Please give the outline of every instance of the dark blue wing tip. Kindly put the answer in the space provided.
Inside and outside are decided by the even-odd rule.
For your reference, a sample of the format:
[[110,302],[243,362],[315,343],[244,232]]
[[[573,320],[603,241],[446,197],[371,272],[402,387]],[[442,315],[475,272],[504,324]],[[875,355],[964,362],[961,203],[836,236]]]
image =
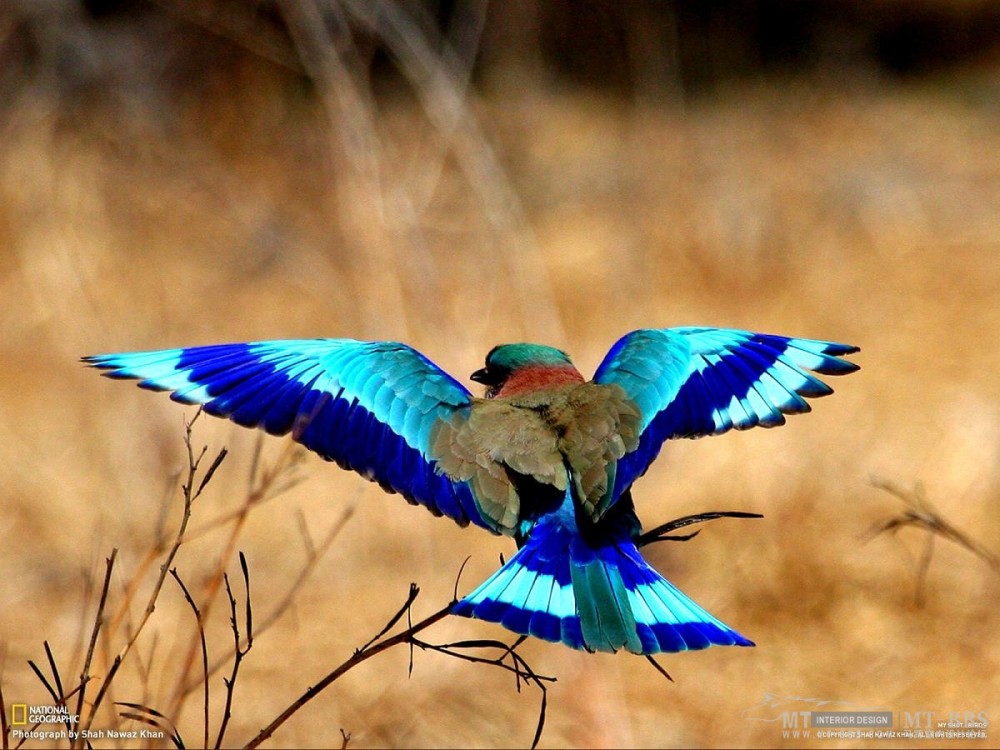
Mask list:
[[828,345],[823,353],[827,358],[820,367],[815,368],[815,372],[826,375],[835,376],[846,375],[860,370],[860,365],[854,362],[837,358],[847,355],[856,353],[860,351],[860,347],[843,344]]
[[755,647],[756,643],[728,627],[724,627],[709,637],[713,638],[712,643],[716,645],[721,645],[745,647]]
[[827,344],[827,345],[823,353],[836,356],[842,356],[857,353],[861,351],[861,347],[853,345],[831,342]]

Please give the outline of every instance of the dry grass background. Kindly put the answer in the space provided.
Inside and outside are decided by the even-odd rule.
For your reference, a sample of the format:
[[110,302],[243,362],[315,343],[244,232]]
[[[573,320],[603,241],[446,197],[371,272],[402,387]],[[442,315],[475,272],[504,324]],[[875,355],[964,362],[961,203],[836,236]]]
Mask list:
[[[941,515],[997,553],[1000,549],[1000,356],[1000,146],[997,64],[906,85],[869,78],[755,80],[690,102],[653,105],[524,78],[491,78],[456,102],[383,91],[374,109],[350,64],[300,36],[299,48],[320,50],[309,71],[315,85],[254,57],[163,86],[144,102],[117,91],[73,91],[45,77],[6,103],[0,129],[0,420],[7,427],[0,448],[0,640],[5,701],[43,703],[47,695],[26,666],[48,640],[69,676],[77,673],[105,556],[120,547],[113,597],[150,547],[167,480],[184,464],[183,408],[159,396],[101,379],[76,361],[87,353],[284,337],[340,336],[405,340],[463,378],[496,342],[526,339],[560,345],[591,372],[616,336],[637,327],[708,323],[860,344],[861,373],[834,382],[837,393],[782,428],[669,445],[635,492],[646,525],[714,508],[762,512],[763,521],[714,521],[694,542],[649,549],[655,566],[716,615],[758,642],[757,649],[716,649],[661,658],[673,685],[635,657],[584,654],[536,641],[524,650],[537,670],[554,675],[543,747],[772,746],[784,743],[778,727],[742,715],[769,694],[847,701],[899,711],[981,711],[1000,721],[1000,576],[965,548],[938,541],[920,607],[914,603],[915,569],[924,539],[919,529],[867,539],[870,528],[904,509],[897,499],[869,484],[872,474],[908,486],[920,481]],[[418,616],[448,601],[459,566],[471,554],[461,585],[465,592],[493,570],[509,541],[454,527],[310,455],[298,486],[251,513],[237,543],[249,559],[258,613],[280,600],[306,559],[297,513],[319,539],[350,505],[357,510],[283,617],[258,639],[242,670],[229,742],[242,742],[375,632],[419,582]],[[520,747],[533,733],[538,694],[491,670],[420,652],[409,680],[405,652],[381,655],[331,687],[278,732],[276,743],[304,747],[338,746],[342,727],[356,746]],[[176,683],[176,661],[196,630],[179,591],[167,585],[137,655],[120,676],[114,698],[164,705]],[[195,527],[242,504],[256,436],[224,422],[203,419],[194,440],[232,452],[195,510]],[[182,547],[175,563],[194,591],[216,565],[227,533],[221,528]],[[487,624],[450,618],[427,635],[438,640],[506,634]],[[216,607],[207,631],[214,654],[230,648],[224,607]],[[200,738],[199,700],[190,698],[177,724],[190,745]],[[284,442],[268,438],[263,459],[276,462]],[[900,748],[903,741],[854,744]]]

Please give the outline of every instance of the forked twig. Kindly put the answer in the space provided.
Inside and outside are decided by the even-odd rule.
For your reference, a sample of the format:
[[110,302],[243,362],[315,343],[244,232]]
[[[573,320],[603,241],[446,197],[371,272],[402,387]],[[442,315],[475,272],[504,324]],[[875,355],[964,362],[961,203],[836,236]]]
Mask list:
[[120,711],[120,717],[135,720],[165,732],[169,737],[174,746],[181,750],[186,747],[176,727],[168,717],[152,708],[138,703],[118,702],[114,705],[131,709],[131,711]]
[[[215,568],[209,576],[202,590],[201,619],[207,619],[224,581],[226,566],[236,551],[239,536],[252,510],[269,498],[275,497],[294,485],[297,479],[289,476],[296,468],[302,453],[296,446],[290,444],[273,465],[265,466],[259,459],[262,443],[259,438],[248,482],[248,489],[244,501],[232,518],[232,524]],[[169,715],[178,716],[189,693],[189,675],[193,668],[199,644],[193,640],[180,662],[180,678],[171,699]]]
[[254,737],[245,747],[249,750],[257,747],[271,736],[284,722],[338,678],[357,665],[395,645],[405,643],[417,633],[448,615],[451,609],[451,604],[440,609],[410,628],[386,640],[379,642],[379,638],[392,628],[409,609],[419,593],[419,586],[411,583],[408,596],[402,607],[394,615],[378,634],[355,652],[350,658],[328,674],[315,685],[309,688]]
[[[453,644],[435,645],[417,639],[417,634],[450,614],[454,601],[415,623],[409,620],[412,606],[419,593],[419,586],[411,584],[407,598],[402,606],[375,636],[354,652],[352,656],[306,691],[254,737],[245,747],[249,749],[258,747],[295,713],[337,679],[366,660],[395,646],[403,644],[441,653],[467,661],[492,665],[514,673],[518,680],[530,681],[543,689],[539,722],[532,747],[536,746],[544,724],[546,697],[543,683],[556,678],[537,675],[514,649],[525,639],[521,637],[512,647],[497,641],[465,641]],[[498,648],[503,651],[498,658],[488,659],[461,652],[463,648]],[[405,615],[408,619],[408,628],[390,637],[384,637]],[[513,664],[508,664],[504,661],[509,656]],[[345,744],[349,737],[345,735]]]
[[[228,454],[227,448],[221,448],[195,490],[194,485],[202,461],[207,452],[207,446],[195,457],[192,441],[192,427],[202,412],[200,408],[190,421],[185,420],[184,440],[188,456],[188,467],[182,489],[184,503],[182,517],[173,541],[170,545],[142,615],[138,624],[130,634],[126,643],[114,659],[95,698],[86,721],[81,720],[81,736],[86,736],[109,689],[122,663],[134,646],[155,608],[161,589],[184,538],[194,501],[198,498]],[[138,573],[130,583],[124,599],[108,629],[113,632],[128,611],[128,606],[138,586],[141,577]],[[158,544],[143,563],[148,564],[161,551]]]
[[[247,645],[243,647],[237,619],[237,609],[236,600],[227,573],[224,580],[230,606],[231,624],[235,645],[235,660],[229,679],[223,678],[227,691],[224,713],[214,747],[221,747],[232,713],[234,689],[240,665],[252,646],[253,640],[253,622],[249,583],[249,568],[244,553],[239,553],[241,570],[244,578],[246,597],[244,616],[247,635]],[[207,641],[204,624],[204,608],[199,608],[188,588],[175,568],[171,568],[170,574],[178,584],[189,607],[195,616],[202,654],[203,718],[203,747],[207,748],[210,727],[209,704],[209,667]],[[183,748],[184,744],[179,732],[166,713],[161,712],[144,703],[116,702],[116,705],[130,709],[119,713],[120,718],[136,720],[169,733],[171,741],[179,748]]]
[[170,573],[181,589],[185,599],[195,616],[202,654],[203,676],[203,747],[208,748],[209,720],[209,709],[210,691],[208,665],[208,655],[207,644],[202,613],[178,573],[176,568],[171,568]]
[[[520,692],[522,682],[533,684],[539,688],[541,694],[538,721],[530,748],[536,748],[544,728],[547,706],[547,688],[545,683],[557,681],[555,677],[537,674],[516,650],[528,637],[522,635],[509,645],[501,641],[490,639],[475,639],[437,645],[428,643],[415,638],[410,642],[419,649],[437,652],[469,662],[494,666],[514,674],[516,691]],[[498,649],[501,653],[494,658],[490,658],[464,653],[462,649]],[[509,657],[511,664],[504,662]]]
[[[295,579],[285,590],[281,600],[276,604],[254,625],[253,633],[258,636],[268,631],[289,608],[297,595],[316,568],[317,564],[341,532],[356,510],[356,506],[352,504],[346,508],[317,545],[309,538],[302,521],[300,523],[307,559]],[[229,663],[229,655],[223,655],[210,664],[209,675],[214,675]],[[200,681],[191,679],[185,686],[186,693],[199,688]],[[240,643],[240,649],[246,649],[248,645],[244,636]]]
[[984,561],[996,572],[1000,574],[1000,557],[985,546],[944,519],[938,510],[928,500],[924,486],[916,481],[912,490],[908,490],[893,482],[873,476],[869,478],[872,486],[885,491],[902,501],[909,509],[873,526],[866,536],[868,540],[886,532],[894,533],[906,527],[924,528],[927,532],[924,548],[917,563],[914,602],[920,608],[925,602],[925,592],[926,578],[933,555],[935,538],[939,536],[965,548]]
[[225,577],[225,586],[230,606],[230,621],[234,639],[234,660],[229,679],[223,678],[226,688],[226,699],[223,717],[214,747],[218,750],[221,746],[231,717],[234,692],[239,669],[243,659],[249,652],[253,645],[253,624],[249,572],[245,554],[241,551],[239,555],[241,568],[245,586],[245,600],[244,619],[246,631],[246,646],[243,647],[237,619],[237,607],[227,573]]
[[[492,665],[513,673],[519,690],[522,681],[536,685],[542,693],[538,722],[531,747],[536,747],[544,727],[547,704],[546,682],[553,682],[555,678],[536,674],[515,649],[526,639],[522,636],[510,645],[494,640],[469,640],[444,644],[431,644],[416,637],[418,633],[449,614],[452,603],[415,624],[410,620],[412,604],[420,591],[415,584],[411,584],[410,593],[403,605],[376,635],[355,651],[353,655],[302,695],[245,746],[250,749],[256,748],[289,718],[330,684],[351,669],[369,658],[396,645],[409,644],[411,653],[410,668],[412,672],[412,652],[414,648],[440,653],[474,663]],[[762,514],[733,511],[715,511],[686,516],[659,526],[637,538],[637,545],[642,546],[660,541],[685,541],[697,535],[697,531],[689,535],[670,536],[671,532],[690,525],[720,518],[761,518]],[[500,655],[492,658],[466,653],[467,649],[500,649]],[[384,637],[406,615],[408,628],[389,639]],[[653,660],[649,659],[654,668],[668,680],[673,681],[664,668]]]
[[[50,683],[41,670],[33,660],[27,661],[30,667],[49,693],[53,700],[55,705],[66,707],[66,700],[70,697],[65,694],[57,664],[47,639],[43,644],[52,677],[55,684]],[[72,723],[67,715],[64,722],[68,733],[72,730]],[[77,692],[81,686],[72,692]]]

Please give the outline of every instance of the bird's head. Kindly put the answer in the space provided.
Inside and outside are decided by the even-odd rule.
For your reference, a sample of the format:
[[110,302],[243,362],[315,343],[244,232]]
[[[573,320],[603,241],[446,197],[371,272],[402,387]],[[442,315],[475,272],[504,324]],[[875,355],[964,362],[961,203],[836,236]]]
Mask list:
[[472,373],[471,379],[486,386],[486,399],[500,395],[507,395],[529,389],[573,382],[583,382],[583,378],[576,369],[566,353],[553,347],[528,343],[516,343],[496,346],[487,354],[484,367]]

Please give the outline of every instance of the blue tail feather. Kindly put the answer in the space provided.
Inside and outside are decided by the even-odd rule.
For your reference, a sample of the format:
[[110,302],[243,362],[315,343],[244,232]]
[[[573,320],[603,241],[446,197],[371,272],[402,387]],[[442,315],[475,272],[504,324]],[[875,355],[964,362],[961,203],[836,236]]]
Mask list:
[[639,655],[702,649],[714,645],[753,646],[752,642],[712,616],[650,567],[626,534],[599,546],[591,546],[555,513],[536,524],[524,546],[497,572],[453,607],[453,613],[501,624],[512,631],[583,650],[613,652],[623,649]]

